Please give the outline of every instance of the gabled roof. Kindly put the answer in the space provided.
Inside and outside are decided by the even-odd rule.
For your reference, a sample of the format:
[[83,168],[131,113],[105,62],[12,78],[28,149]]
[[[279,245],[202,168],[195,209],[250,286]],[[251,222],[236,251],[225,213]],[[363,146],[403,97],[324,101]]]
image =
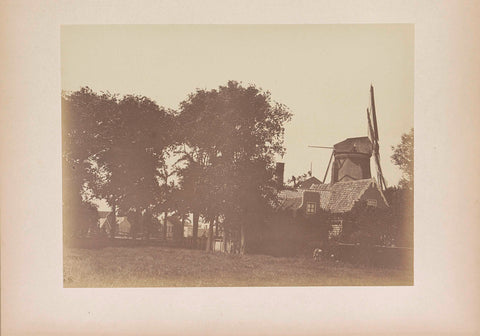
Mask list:
[[372,155],[372,143],[368,137],[355,137],[353,138],[348,138],[345,140],[334,145],[334,150],[338,153],[346,152],[348,153],[355,152]]
[[99,227],[102,228],[104,227],[107,222],[107,219],[105,218],[100,218],[99,221]]
[[321,207],[334,213],[342,213],[351,211],[356,201],[358,201],[369,187],[375,185],[375,180],[371,179],[363,179],[354,181],[338,182],[333,184],[319,185],[312,189],[321,193]]
[[301,191],[287,190],[283,190],[279,192],[278,196],[279,202],[278,209],[289,210],[294,210],[300,208],[302,204],[303,196],[303,192]]
[[98,214],[99,218],[106,218],[109,214],[113,213],[110,211],[98,211]]
[[290,209],[294,211],[302,207],[303,192],[318,192],[320,195],[320,207],[325,210],[335,213],[343,213],[351,211],[355,204],[370,187],[374,187],[379,190],[386,204],[387,203],[374,178],[353,181],[339,182],[332,184],[324,184],[312,185],[310,189],[306,190],[293,191],[285,190],[279,193],[279,199],[280,203],[279,208],[285,210]]
[[322,182],[318,179],[315,177],[313,176],[300,183],[298,187],[296,188],[301,189],[310,189],[310,187],[314,184],[322,184]]

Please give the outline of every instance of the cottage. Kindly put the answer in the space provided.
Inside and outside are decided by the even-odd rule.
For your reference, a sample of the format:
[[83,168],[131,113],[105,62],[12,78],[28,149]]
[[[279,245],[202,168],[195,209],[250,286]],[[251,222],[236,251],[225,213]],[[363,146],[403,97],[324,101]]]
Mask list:
[[302,190],[283,190],[279,192],[279,210],[290,210],[295,217],[299,215],[311,216],[317,213],[320,209],[331,213],[332,229],[329,236],[338,236],[341,232],[344,219],[346,214],[350,212],[358,202],[365,201],[368,206],[379,208],[387,208],[388,204],[381,190],[373,177],[368,179],[355,180],[326,184],[313,184],[310,189]]
[[111,234],[110,233],[114,227],[114,217],[112,212],[110,211],[98,211],[98,215],[99,217],[98,222],[98,226],[101,231],[107,234]]
[[98,225],[99,229],[110,236],[113,227],[116,229],[116,234],[119,236],[128,236],[131,231],[131,224],[126,217],[116,217],[116,224],[114,227],[114,217],[113,212],[109,211],[99,211],[98,214],[99,214]]
[[[388,204],[379,185],[375,179],[371,177],[370,161],[372,154],[376,154],[377,144],[368,137],[349,138],[334,145],[332,155],[333,161],[331,175],[331,183],[325,184],[314,177],[311,177],[298,186],[296,190],[280,190],[278,194],[279,198],[278,210],[284,210],[291,211],[294,217],[301,216],[306,218],[312,217],[321,210],[329,213],[332,226],[329,237],[338,236],[342,231],[346,216],[358,202],[365,202],[368,206],[378,208],[387,208]],[[282,173],[284,168],[281,164],[281,170],[277,170],[277,180],[283,181]]]
[[131,223],[128,221],[127,217],[117,217],[117,234],[121,236],[126,236],[130,235],[132,227]]

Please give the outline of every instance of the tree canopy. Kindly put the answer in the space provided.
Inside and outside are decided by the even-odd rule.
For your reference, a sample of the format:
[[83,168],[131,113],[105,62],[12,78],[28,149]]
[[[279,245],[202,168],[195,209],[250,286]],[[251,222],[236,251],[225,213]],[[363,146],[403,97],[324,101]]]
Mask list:
[[[151,223],[150,219],[141,219],[141,214],[156,216],[163,212],[165,219],[170,211],[183,220],[188,213],[193,213],[194,237],[198,231],[198,220],[201,216],[212,228],[213,223],[222,223],[223,229],[241,237],[244,252],[248,228],[261,225],[275,201],[274,162],[275,155],[283,155],[285,151],[283,145],[284,123],[290,120],[291,114],[286,106],[272,100],[269,92],[261,90],[253,85],[244,86],[234,81],[229,81],[226,85],[210,90],[197,90],[180,103],[178,112],[174,112],[161,107],[147,97],[132,95],[120,96],[107,93],[96,93],[87,87],[71,93],[64,93],[62,98],[64,177],[65,201],[77,206],[83,201],[85,209],[93,207],[92,198],[104,199],[112,209],[114,216],[118,213],[128,216],[135,229],[142,227],[141,223]],[[178,159],[175,165],[167,162],[169,157]],[[66,206],[65,211],[72,210]],[[75,196],[70,200],[69,195]]]
[[195,201],[194,207],[210,223],[221,215],[231,228],[239,230],[244,242],[247,227],[262,220],[273,197],[273,166],[274,154],[284,154],[283,141],[284,129],[282,125],[292,117],[286,106],[272,101],[269,93],[261,90],[252,85],[245,87],[231,80],[227,85],[208,91],[199,89],[180,104],[179,118],[182,129],[182,140],[185,145],[183,153],[186,165],[180,172],[183,188],[191,190],[191,194]]
[[[112,208],[114,215],[119,211],[125,214],[132,210],[141,212],[155,205],[162,196],[160,190],[158,169],[165,165],[165,155],[171,143],[171,125],[172,116],[170,112],[160,107],[147,97],[128,95],[121,98],[109,93],[97,94],[87,87],[72,93],[64,93],[62,97],[64,180],[64,201],[69,202],[69,197],[80,195],[85,201],[94,198],[105,199]],[[67,218],[74,218],[73,211]],[[69,211],[69,207],[64,207],[64,211]]]
[[410,189],[414,189],[414,129],[412,128],[409,133],[406,133],[401,136],[401,142],[396,146],[392,146],[393,153],[391,157],[392,162],[396,165],[401,169],[403,174],[399,184],[400,187]]

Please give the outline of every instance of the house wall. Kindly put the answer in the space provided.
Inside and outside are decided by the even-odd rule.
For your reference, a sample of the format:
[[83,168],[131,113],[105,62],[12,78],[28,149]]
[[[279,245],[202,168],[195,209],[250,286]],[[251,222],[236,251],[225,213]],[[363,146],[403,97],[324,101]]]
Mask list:
[[312,202],[316,204],[316,212],[318,212],[320,207],[320,195],[318,192],[304,191],[303,196],[303,203],[301,208],[300,209],[301,212],[306,214],[307,204],[310,202]]
[[131,229],[131,224],[125,219],[119,223],[118,226],[118,234],[123,234],[127,235],[130,233]]

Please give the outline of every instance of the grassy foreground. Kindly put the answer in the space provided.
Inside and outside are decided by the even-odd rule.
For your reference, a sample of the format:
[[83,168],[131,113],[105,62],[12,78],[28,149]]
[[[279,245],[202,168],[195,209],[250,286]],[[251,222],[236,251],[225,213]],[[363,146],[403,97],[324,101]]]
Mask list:
[[315,261],[310,258],[282,258],[260,255],[228,255],[220,253],[207,253],[203,251],[157,247],[110,247],[102,249],[90,249],[66,248],[64,252],[64,287],[185,287],[198,286],[205,287],[218,286],[222,287],[241,286],[326,286],[373,285],[378,286],[401,285],[413,285],[413,270],[397,269],[388,269],[356,266],[340,262],[326,261]]

